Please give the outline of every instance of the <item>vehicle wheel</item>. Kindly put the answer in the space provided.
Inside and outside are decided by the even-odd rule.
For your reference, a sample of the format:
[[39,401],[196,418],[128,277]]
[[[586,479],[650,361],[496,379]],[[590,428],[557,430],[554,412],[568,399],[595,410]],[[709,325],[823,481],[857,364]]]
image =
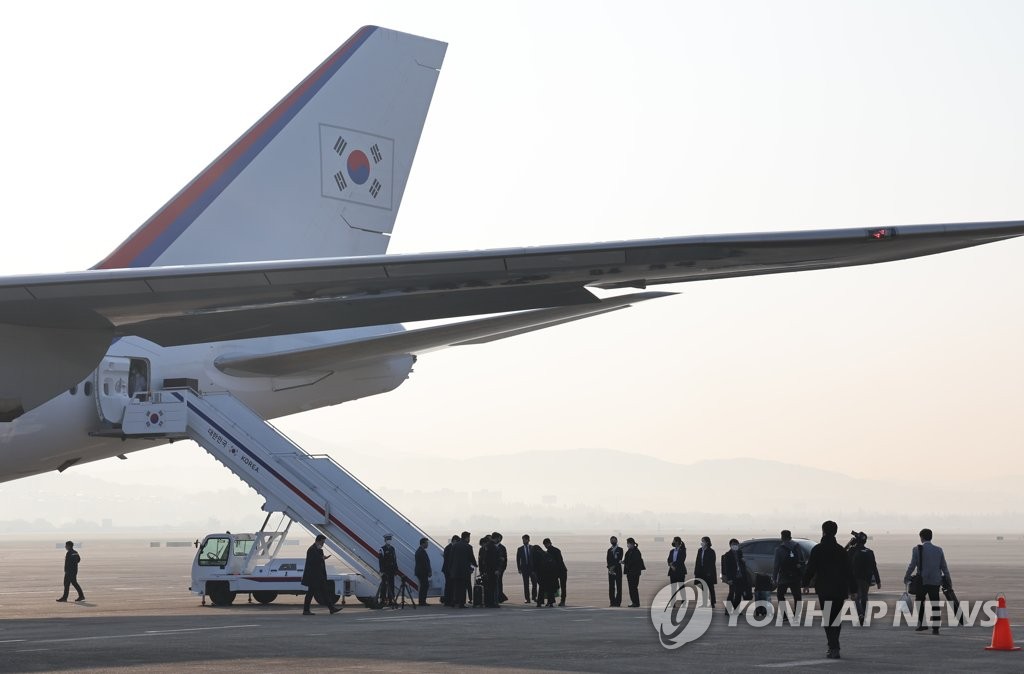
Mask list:
[[254,591],[252,594],[253,598],[260,604],[269,604],[275,600],[278,595],[276,592],[264,591]]
[[227,606],[233,603],[238,593],[230,591],[228,584],[225,582],[215,582],[208,585],[207,590],[207,594],[210,598],[213,605],[218,606]]
[[[327,596],[330,600],[332,605],[337,603],[341,599],[340,595],[335,593],[335,586],[333,581],[328,581],[325,591]],[[322,602],[318,602],[318,604],[323,605]]]

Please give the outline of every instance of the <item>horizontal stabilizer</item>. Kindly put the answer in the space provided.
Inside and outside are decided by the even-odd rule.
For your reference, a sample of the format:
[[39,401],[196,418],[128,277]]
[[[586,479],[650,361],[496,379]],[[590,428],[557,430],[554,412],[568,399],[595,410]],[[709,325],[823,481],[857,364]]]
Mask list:
[[675,294],[670,292],[642,292],[607,299],[595,304],[528,311],[381,335],[328,346],[294,350],[255,357],[221,358],[215,363],[217,368],[229,375],[248,377],[279,377],[310,372],[324,372],[345,368],[357,362],[399,354],[420,354],[448,347],[489,342],[621,309],[639,302]]

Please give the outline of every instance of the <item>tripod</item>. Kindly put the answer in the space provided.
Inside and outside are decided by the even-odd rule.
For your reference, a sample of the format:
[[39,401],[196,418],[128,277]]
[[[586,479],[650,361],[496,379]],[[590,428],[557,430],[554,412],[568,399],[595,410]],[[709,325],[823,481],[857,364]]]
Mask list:
[[412,595],[411,589],[408,585],[405,576],[402,577],[400,586],[396,594],[394,588],[394,575],[383,575],[379,585],[376,596],[376,604],[378,608],[390,607],[392,609],[405,609],[407,599],[410,606],[416,609],[416,602]]

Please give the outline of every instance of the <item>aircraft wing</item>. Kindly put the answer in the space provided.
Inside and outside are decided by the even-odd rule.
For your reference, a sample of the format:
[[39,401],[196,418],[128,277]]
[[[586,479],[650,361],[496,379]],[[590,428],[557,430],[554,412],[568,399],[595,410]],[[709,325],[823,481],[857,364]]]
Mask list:
[[135,334],[165,346],[382,324],[599,303],[588,287],[619,288],[868,264],[927,255],[1008,239],[1024,234],[1024,221],[994,222],[703,236],[498,250],[119,269],[98,269],[73,273],[0,278],[0,340],[5,355],[0,358],[0,410],[30,409],[80,381],[97,363],[114,337]]

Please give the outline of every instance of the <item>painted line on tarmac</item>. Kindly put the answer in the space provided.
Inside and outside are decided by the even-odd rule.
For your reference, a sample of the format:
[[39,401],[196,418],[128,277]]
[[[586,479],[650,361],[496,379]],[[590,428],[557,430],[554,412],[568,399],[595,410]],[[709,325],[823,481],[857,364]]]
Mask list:
[[244,625],[215,626],[207,627],[186,628],[157,630],[148,630],[145,634],[165,634],[200,631],[217,630],[229,629],[248,628],[261,627],[257,624],[248,624]]
[[464,615],[435,615],[413,616],[402,617],[398,616],[394,617],[367,617],[353,619],[357,622],[400,622],[419,621],[438,620],[461,619],[474,619],[476,616],[472,614]]
[[11,639],[9,640],[0,640],[0,643],[10,643],[23,642],[27,640],[23,639]]
[[47,651],[51,649],[45,648],[38,648],[36,649],[26,649],[14,651],[16,653],[23,653],[34,652]]
[[186,628],[178,630],[157,630],[140,633],[119,634],[111,635],[99,635],[83,637],[68,638],[46,639],[36,640],[30,643],[59,643],[127,638],[146,637],[163,636],[177,633],[203,631],[249,628],[260,627],[260,625],[251,624],[253,625],[242,625],[190,628]]
[[814,660],[795,661],[780,663],[761,664],[756,666],[762,668],[781,668],[794,667],[809,666],[826,664],[830,664],[836,661],[829,659],[818,659]]

